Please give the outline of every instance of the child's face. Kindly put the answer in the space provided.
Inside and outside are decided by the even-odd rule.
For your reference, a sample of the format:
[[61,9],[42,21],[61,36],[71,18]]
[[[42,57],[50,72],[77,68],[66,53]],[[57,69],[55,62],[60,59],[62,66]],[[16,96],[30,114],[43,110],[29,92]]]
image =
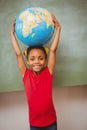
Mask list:
[[47,60],[43,51],[39,49],[32,49],[29,53],[27,62],[34,73],[35,72],[37,74],[43,69],[47,61]]

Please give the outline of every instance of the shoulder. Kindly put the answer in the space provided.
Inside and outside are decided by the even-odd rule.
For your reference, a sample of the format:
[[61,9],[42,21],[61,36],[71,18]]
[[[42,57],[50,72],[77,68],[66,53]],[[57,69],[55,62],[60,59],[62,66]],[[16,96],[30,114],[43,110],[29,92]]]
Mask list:
[[53,77],[53,74],[50,73],[48,66],[46,66],[43,71],[44,74],[46,75],[46,74],[52,77]]
[[32,71],[28,68],[26,68],[23,76],[22,77],[24,80],[31,72]]

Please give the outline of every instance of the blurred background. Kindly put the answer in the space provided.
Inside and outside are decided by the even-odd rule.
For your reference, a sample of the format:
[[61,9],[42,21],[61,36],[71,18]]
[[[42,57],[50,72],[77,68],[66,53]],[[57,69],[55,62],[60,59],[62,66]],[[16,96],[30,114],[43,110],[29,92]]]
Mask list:
[[[54,81],[54,87],[63,86],[65,86],[86,85],[87,83],[87,1],[85,0],[35,0],[14,0],[16,1],[10,0],[0,0],[0,43],[1,41],[0,48],[0,90],[1,92],[6,91],[10,91],[23,90],[23,85],[22,85],[20,73],[17,67],[17,64],[15,55],[11,44],[10,31],[10,27],[13,20],[18,14],[22,9],[28,6],[38,6],[46,8],[46,9],[54,14],[59,21],[62,27],[61,34],[60,38],[59,47],[57,51],[57,61],[55,70]],[[19,41],[21,48],[24,49],[24,46]]]
[[[61,130],[87,130],[87,0],[32,0],[0,0],[0,130],[29,130],[29,124],[28,124],[26,96],[25,95],[21,77],[20,73],[18,69],[15,55],[12,47],[10,35],[10,27],[13,20],[22,9],[28,6],[38,6],[46,8],[46,9],[54,14],[60,23],[62,28],[60,37],[59,46],[57,52],[57,61],[55,69],[54,77],[53,90],[53,96],[58,118],[58,129]],[[20,46],[23,51],[25,47],[25,46],[19,41]],[[46,46],[48,46],[52,43],[48,43],[50,44]]]

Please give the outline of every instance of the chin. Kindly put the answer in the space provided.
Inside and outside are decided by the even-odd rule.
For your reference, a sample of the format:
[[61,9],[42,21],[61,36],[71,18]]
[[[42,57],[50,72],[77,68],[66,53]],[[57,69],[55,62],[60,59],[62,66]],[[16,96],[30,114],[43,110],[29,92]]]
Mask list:
[[38,70],[32,70],[36,73],[39,74],[40,73],[42,69]]

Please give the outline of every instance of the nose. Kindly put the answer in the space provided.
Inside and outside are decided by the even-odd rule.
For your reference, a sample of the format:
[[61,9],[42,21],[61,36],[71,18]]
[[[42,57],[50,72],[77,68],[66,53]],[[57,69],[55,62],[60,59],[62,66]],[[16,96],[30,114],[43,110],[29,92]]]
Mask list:
[[39,61],[37,57],[35,60],[35,63],[39,63]]

